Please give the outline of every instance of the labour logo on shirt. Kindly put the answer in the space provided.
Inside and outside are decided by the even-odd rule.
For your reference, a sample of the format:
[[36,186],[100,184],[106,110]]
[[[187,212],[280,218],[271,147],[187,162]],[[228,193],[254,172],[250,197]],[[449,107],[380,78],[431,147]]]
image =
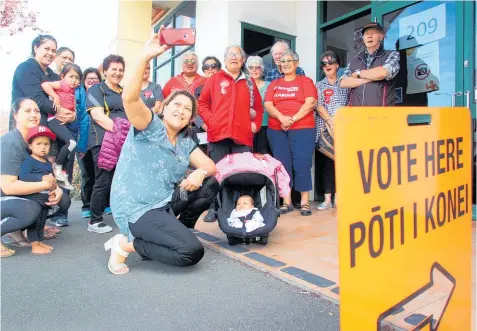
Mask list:
[[333,89],[327,89],[323,92],[325,99],[325,103],[327,104],[331,103],[330,102],[331,97],[335,94],[334,93]]
[[153,94],[152,91],[144,91],[144,95],[146,98],[147,99],[151,98],[152,96],[153,98]]

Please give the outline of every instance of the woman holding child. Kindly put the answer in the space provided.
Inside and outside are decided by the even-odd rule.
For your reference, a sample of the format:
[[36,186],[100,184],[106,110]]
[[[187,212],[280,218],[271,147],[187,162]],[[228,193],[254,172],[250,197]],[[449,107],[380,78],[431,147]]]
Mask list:
[[[214,177],[216,169],[214,164],[194,143],[189,127],[191,119],[197,114],[197,107],[194,97],[186,91],[174,91],[162,104],[161,118],[153,113],[144,103],[140,97],[143,74],[150,60],[158,56],[167,50],[167,45],[159,46],[160,29],[146,44],[123,92],[123,100],[126,114],[132,126],[124,144],[117,166],[111,191],[111,205],[115,221],[120,229],[121,234],[116,235],[105,244],[105,249],[112,249],[107,268],[114,274],[124,274],[130,271],[124,262],[129,254],[135,251],[145,259],[150,259],[174,266],[190,266],[199,262],[205,253],[202,244],[188,228],[193,228],[203,211],[207,210],[218,191],[218,183]],[[189,164],[196,170],[187,174]],[[173,215],[180,215],[178,219]]]
[[[40,109],[33,100],[26,98],[20,98],[13,102],[12,110],[16,125],[15,129],[0,137],[1,148],[0,153],[0,183],[1,195],[0,200],[1,220],[1,235],[27,229],[27,236],[29,240],[36,240],[30,235],[38,233],[38,220],[42,207],[38,202],[25,198],[25,196],[44,191],[49,191],[49,199],[46,205],[51,206],[58,205],[59,209],[56,213],[66,213],[71,203],[69,198],[56,184],[54,176],[47,176],[38,182],[27,182],[19,180],[20,170],[24,161],[29,157],[27,139],[28,131],[40,124]],[[14,255],[15,251],[1,244],[1,258]],[[32,247],[32,253],[44,254],[51,251],[46,248],[42,249],[37,247]],[[49,217],[56,215],[52,213]]]

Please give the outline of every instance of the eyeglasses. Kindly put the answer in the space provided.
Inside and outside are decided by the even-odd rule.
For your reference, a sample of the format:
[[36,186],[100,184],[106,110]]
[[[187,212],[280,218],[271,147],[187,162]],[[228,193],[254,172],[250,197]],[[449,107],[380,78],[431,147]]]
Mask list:
[[323,67],[327,65],[330,65],[338,63],[337,62],[337,60],[333,59],[329,61],[321,61],[320,63],[322,68]]
[[218,67],[216,63],[212,63],[214,64],[204,64],[202,67],[202,69],[203,71],[208,70],[214,70],[218,68],[216,67]]
[[289,59],[287,60],[280,60],[280,63],[284,64],[282,63],[289,63],[294,62],[297,60]]
[[242,54],[240,53],[227,53],[227,57],[230,58],[242,58]]
[[186,59],[182,61],[184,62],[183,63],[187,65],[193,65],[197,62],[196,61],[195,59]]
[[262,70],[262,67],[260,66],[249,66],[247,67],[249,71],[258,70]]
[[95,82],[99,81],[99,78],[88,78],[84,80],[90,82]]

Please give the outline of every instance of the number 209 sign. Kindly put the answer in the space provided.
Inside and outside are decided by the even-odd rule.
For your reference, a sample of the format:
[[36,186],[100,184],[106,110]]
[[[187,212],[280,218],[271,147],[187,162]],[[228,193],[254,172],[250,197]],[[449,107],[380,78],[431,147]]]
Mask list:
[[399,36],[404,38],[400,39],[400,43],[399,45],[400,49],[405,49],[429,43],[446,37],[446,4],[442,4],[426,10],[400,19],[399,22]]
[[[403,329],[440,331],[451,330],[470,330],[471,284],[471,257],[472,233],[471,134],[470,113],[467,108],[423,108],[391,107],[361,108],[341,108],[336,115],[335,139],[337,190],[340,201],[338,216],[341,331],[383,330],[389,322]],[[427,119],[421,123],[409,122],[410,118]]]

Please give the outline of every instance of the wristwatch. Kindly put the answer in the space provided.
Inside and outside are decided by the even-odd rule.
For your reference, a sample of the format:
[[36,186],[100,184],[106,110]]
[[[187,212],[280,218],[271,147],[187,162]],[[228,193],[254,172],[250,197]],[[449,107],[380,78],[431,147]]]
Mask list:
[[362,77],[360,77],[361,71],[362,70],[357,70],[356,73],[357,77],[360,78]]

